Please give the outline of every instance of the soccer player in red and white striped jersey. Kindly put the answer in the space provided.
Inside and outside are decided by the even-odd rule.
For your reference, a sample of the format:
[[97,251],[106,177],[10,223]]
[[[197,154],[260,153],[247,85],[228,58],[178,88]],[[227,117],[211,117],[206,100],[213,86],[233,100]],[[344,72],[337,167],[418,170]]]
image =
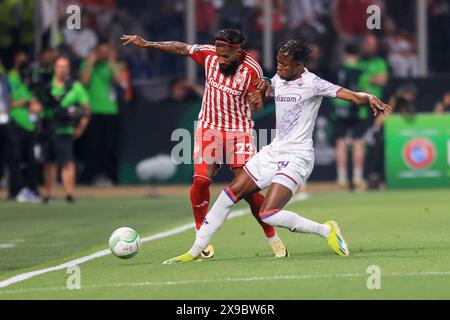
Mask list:
[[[223,68],[223,64],[219,63],[219,57],[216,52],[216,47],[211,45],[193,45],[190,49],[189,56],[204,67],[205,72],[206,82],[201,111],[199,115],[199,127],[206,129],[212,129],[222,131],[228,131],[249,132],[253,127],[253,122],[251,118],[251,111],[247,98],[250,93],[255,92],[255,88],[253,82],[263,76],[261,68],[253,57],[245,53],[245,56],[239,65],[230,65],[228,70]],[[217,40],[216,45],[228,46]]]
[[[255,82],[263,77],[263,72],[258,62],[242,48],[245,38],[237,29],[223,29],[216,34],[215,45],[190,45],[175,41],[165,42],[153,42],[147,41],[138,36],[123,36],[124,45],[131,43],[143,48],[151,48],[174,54],[188,56],[203,67],[206,79],[202,105],[195,134],[194,155],[194,179],[190,195],[197,230],[199,230],[208,211],[210,200],[210,193],[209,189],[216,171],[223,163],[229,164],[235,175],[239,174],[245,164],[256,152],[251,131],[253,127],[252,113],[257,111],[262,107],[262,103],[253,103],[262,99],[251,99],[256,95],[260,95],[255,86]],[[245,199],[249,204],[253,214],[263,228],[266,238],[276,257],[283,257],[288,255],[286,248],[277,235],[274,228],[262,222],[258,215],[258,211],[264,200],[264,196],[259,193],[254,193]],[[211,258],[214,254],[214,249],[211,244],[202,253],[203,258]]]

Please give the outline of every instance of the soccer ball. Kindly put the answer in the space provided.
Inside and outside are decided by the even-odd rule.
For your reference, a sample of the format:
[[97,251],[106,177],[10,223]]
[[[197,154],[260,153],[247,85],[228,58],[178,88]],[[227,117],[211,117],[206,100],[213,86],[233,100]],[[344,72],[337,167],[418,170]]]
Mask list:
[[140,237],[136,231],[128,227],[121,227],[113,232],[109,239],[109,246],[112,253],[116,256],[122,259],[129,259],[137,254],[141,244]]

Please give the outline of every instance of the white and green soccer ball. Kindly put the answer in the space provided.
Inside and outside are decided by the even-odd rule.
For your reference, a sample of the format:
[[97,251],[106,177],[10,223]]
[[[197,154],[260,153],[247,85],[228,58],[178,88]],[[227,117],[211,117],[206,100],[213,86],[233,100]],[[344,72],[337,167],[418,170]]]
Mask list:
[[109,246],[112,253],[116,256],[122,259],[129,259],[137,254],[141,244],[140,238],[137,232],[131,228],[127,227],[121,227],[113,232],[109,239]]

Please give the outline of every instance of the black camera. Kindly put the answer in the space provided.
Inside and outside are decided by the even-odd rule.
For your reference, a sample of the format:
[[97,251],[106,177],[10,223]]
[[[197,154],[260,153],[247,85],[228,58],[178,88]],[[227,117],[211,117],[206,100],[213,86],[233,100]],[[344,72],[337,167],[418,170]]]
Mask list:
[[67,107],[57,106],[55,109],[55,120],[59,126],[64,127],[72,127],[77,125],[82,117],[86,114],[84,110],[81,106],[77,105],[72,105]]

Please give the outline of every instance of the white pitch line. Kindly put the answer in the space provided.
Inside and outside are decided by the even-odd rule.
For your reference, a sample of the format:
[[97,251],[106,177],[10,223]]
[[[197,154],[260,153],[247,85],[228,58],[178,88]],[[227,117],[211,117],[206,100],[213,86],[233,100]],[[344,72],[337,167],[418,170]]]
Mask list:
[[[20,274],[0,282],[0,288],[3,288],[15,283],[23,281],[39,275],[72,267],[86,262],[91,260],[111,254],[110,249],[106,249],[94,253],[90,255],[70,261],[60,265],[43,269]],[[195,228],[195,223],[189,223],[173,229],[168,231],[155,234],[146,238],[142,238],[142,242],[146,242],[164,238]],[[232,211],[228,218],[229,219],[245,215],[250,209],[240,209]]]
[[11,248],[15,246],[15,244],[9,243],[0,243],[0,249],[7,249]]
[[[149,281],[141,282],[119,283],[92,285],[81,286],[79,290],[94,289],[125,287],[138,287],[161,286],[190,285],[194,284],[215,283],[245,282],[268,281],[293,280],[303,280],[329,278],[346,278],[365,277],[368,275],[364,273],[345,273],[343,274],[321,274],[299,275],[262,276],[258,277],[225,278],[211,279],[175,280],[177,281],[157,281],[153,282]],[[400,273],[396,272],[390,273],[382,273],[382,276],[403,277],[438,276],[450,276],[450,271],[440,272],[431,271],[429,272],[420,272]],[[0,295],[5,294],[40,292],[57,291],[75,291],[64,287],[49,287],[47,288],[37,288],[0,291]]]

